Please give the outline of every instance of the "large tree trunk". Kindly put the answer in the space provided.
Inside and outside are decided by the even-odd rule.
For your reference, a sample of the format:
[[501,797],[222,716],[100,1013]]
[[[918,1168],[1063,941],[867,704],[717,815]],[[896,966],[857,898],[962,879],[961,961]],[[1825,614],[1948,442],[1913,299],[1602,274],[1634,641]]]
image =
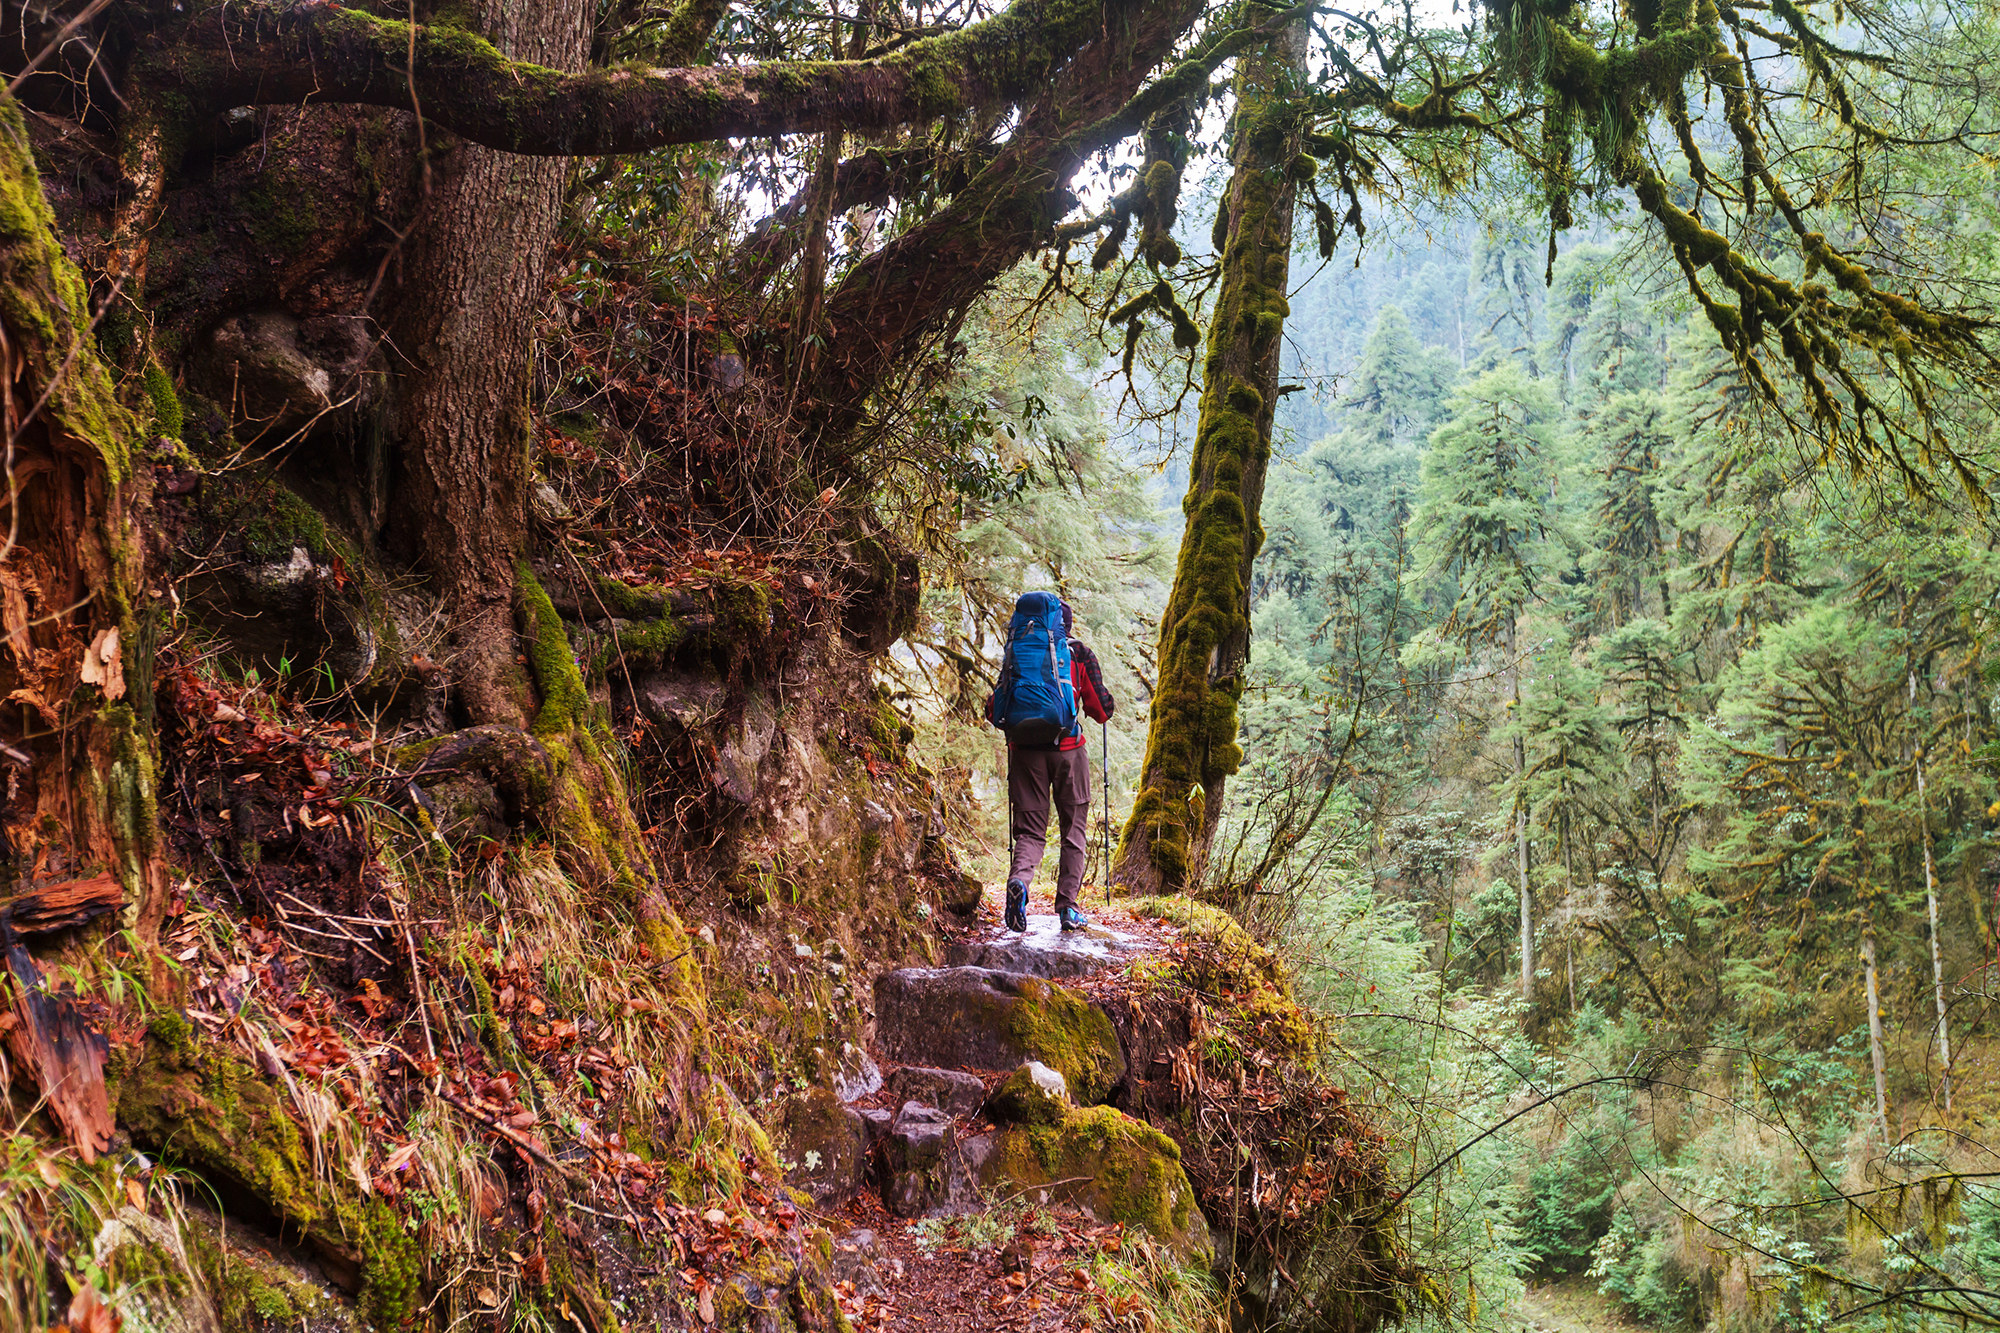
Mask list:
[[[527,564],[527,492],[532,426],[528,397],[533,336],[544,292],[547,260],[560,219],[566,158],[528,156],[456,141],[435,162],[414,244],[404,266],[403,293],[391,336],[407,362],[398,391],[396,426],[402,471],[391,508],[390,539],[436,580],[450,618],[450,669],[460,709],[470,722],[529,729],[545,751],[553,782],[539,819],[552,835],[572,875],[584,884],[614,886],[635,906],[655,876],[602,724],[590,716],[584,683],[561,621]],[[593,7],[587,0],[483,0],[469,21],[511,59],[565,71],[580,70],[588,57]]]
[[[566,159],[519,156],[463,141],[445,147],[433,169],[421,220],[403,265],[402,298],[393,324],[392,341],[406,368],[398,394],[397,423],[402,466],[391,510],[391,541],[437,579],[451,617],[452,670],[463,709],[473,722],[525,726],[535,699],[515,662],[514,606],[517,565],[525,550],[530,414],[527,400],[531,338],[544,287],[546,260],[559,218]],[[483,0],[469,22],[511,58],[565,71],[581,70],[589,51],[590,7],[581,0]]]
[[1179,892],[1199,867],[1221,815],[1225,781],[1240,765],[1237,713],[1250,637],[1249,579],[1263,537],[1259,513],[1270,449],[1289,268],[1296,186],[1290,167],[1299,150],[1285,103],[1304,70],[1306,30],[1297,24],[1286,27],[1260,52],[1242,58],[1237,75],[1231,182],[1224,204],[1227,220],[1222,282],[1207,339],[1204,386],[1185,511],[1187,519],[1174,584],[1160,626],[1158,687],[1152,701],[1147,749],[1139,791],[1123,835],[1113,877],[1127,887],[1146,892]]
[[[8,703],[0,712],[0,939],[0,1012],[17,1071],[27,1074],[85,1162],[108,1146],[112,1126],[102,1077],[103,1041],[63,996],[46,988],[22,938],[87,921],[119,906],[142,947],[152,945],[166,906],[167,882],[157,849],[152,721],[153,603],[147,588],[147,554],[133,516],[149,499],[152,475],[143,422],[123,406],[98,347],[84,280],[57,241],[20,111],[9,95],[0,94],[0,442],[4,442],[4,519],[0,519],[0,693]],[[35,918],[57,899],[67,905],[52,924]],[[163,988],[166,974],[156,967],[151,983]]]

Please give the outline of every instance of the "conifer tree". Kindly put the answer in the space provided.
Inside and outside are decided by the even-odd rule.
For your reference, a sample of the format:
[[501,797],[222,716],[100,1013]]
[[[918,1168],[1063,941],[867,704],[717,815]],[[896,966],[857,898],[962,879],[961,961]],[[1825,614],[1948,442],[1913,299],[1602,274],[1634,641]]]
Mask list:
[[[1414,581],[1452,586],[1450,607],[1437,633],[1466,647],[1493,646],[1508,673],[1511,710],[1521,703],[1520,618],[1540,599],[1552,573],[1551,562],[1561,543],[1550,500],[1554,480],[1550,465],[1556,409],[1550,394],[1511,363],[1501,363],[1454,394],[1451,417],[1433,434],[1423,467],[1421,499],[1411,524]],[[1511,743],[1516,796],[1513,813],[1520,908],[1521,990],[1529,994],[1535,965],[1526,804],[1521,783],[1527,763],[1518,731]]]

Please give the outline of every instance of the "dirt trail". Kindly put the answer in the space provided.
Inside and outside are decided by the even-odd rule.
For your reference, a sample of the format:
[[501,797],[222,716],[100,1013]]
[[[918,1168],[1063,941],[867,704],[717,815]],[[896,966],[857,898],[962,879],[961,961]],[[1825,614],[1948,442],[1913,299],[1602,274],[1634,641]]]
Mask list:
[[1600,1294],[1591,1280],[1580,1277],[1571,1277],[1530,1287],[1513,1311],[1521,1317],[1521,1326],[1530,1333],[1642,1333],[1644,1326],[1627,1319],[1610,1300]]

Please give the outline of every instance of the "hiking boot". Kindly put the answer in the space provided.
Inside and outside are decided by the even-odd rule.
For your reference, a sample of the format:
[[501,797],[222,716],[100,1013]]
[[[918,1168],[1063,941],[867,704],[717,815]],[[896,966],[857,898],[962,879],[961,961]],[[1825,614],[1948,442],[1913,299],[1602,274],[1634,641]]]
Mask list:
[[1003,920],[1006,927],[1017,932],[1025,932],[1027,928],[1027,914],[1028,890],[1026,884],[1018,880],[1010,880],[1006,887],[1006,900]]
[[1072,906],[1061,909],[1058,914],[1060,922],[1060,929],[1064,932],[1088,929],[1089,921],[1082,913]]

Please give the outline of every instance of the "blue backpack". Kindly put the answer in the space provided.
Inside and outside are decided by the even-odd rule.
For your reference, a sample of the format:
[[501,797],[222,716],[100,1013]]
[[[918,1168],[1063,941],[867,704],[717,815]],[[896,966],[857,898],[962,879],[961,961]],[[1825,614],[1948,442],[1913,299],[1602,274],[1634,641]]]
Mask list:
[[1031,748],[1053,748],[1076,728],[1078,715],[1068,638],[1065,633],[1062,602],[1054,593],[1032,592],[1020,596],[1010,622],[1000,678],[991,702],[988,720],[1001,729],[1011,744]]

